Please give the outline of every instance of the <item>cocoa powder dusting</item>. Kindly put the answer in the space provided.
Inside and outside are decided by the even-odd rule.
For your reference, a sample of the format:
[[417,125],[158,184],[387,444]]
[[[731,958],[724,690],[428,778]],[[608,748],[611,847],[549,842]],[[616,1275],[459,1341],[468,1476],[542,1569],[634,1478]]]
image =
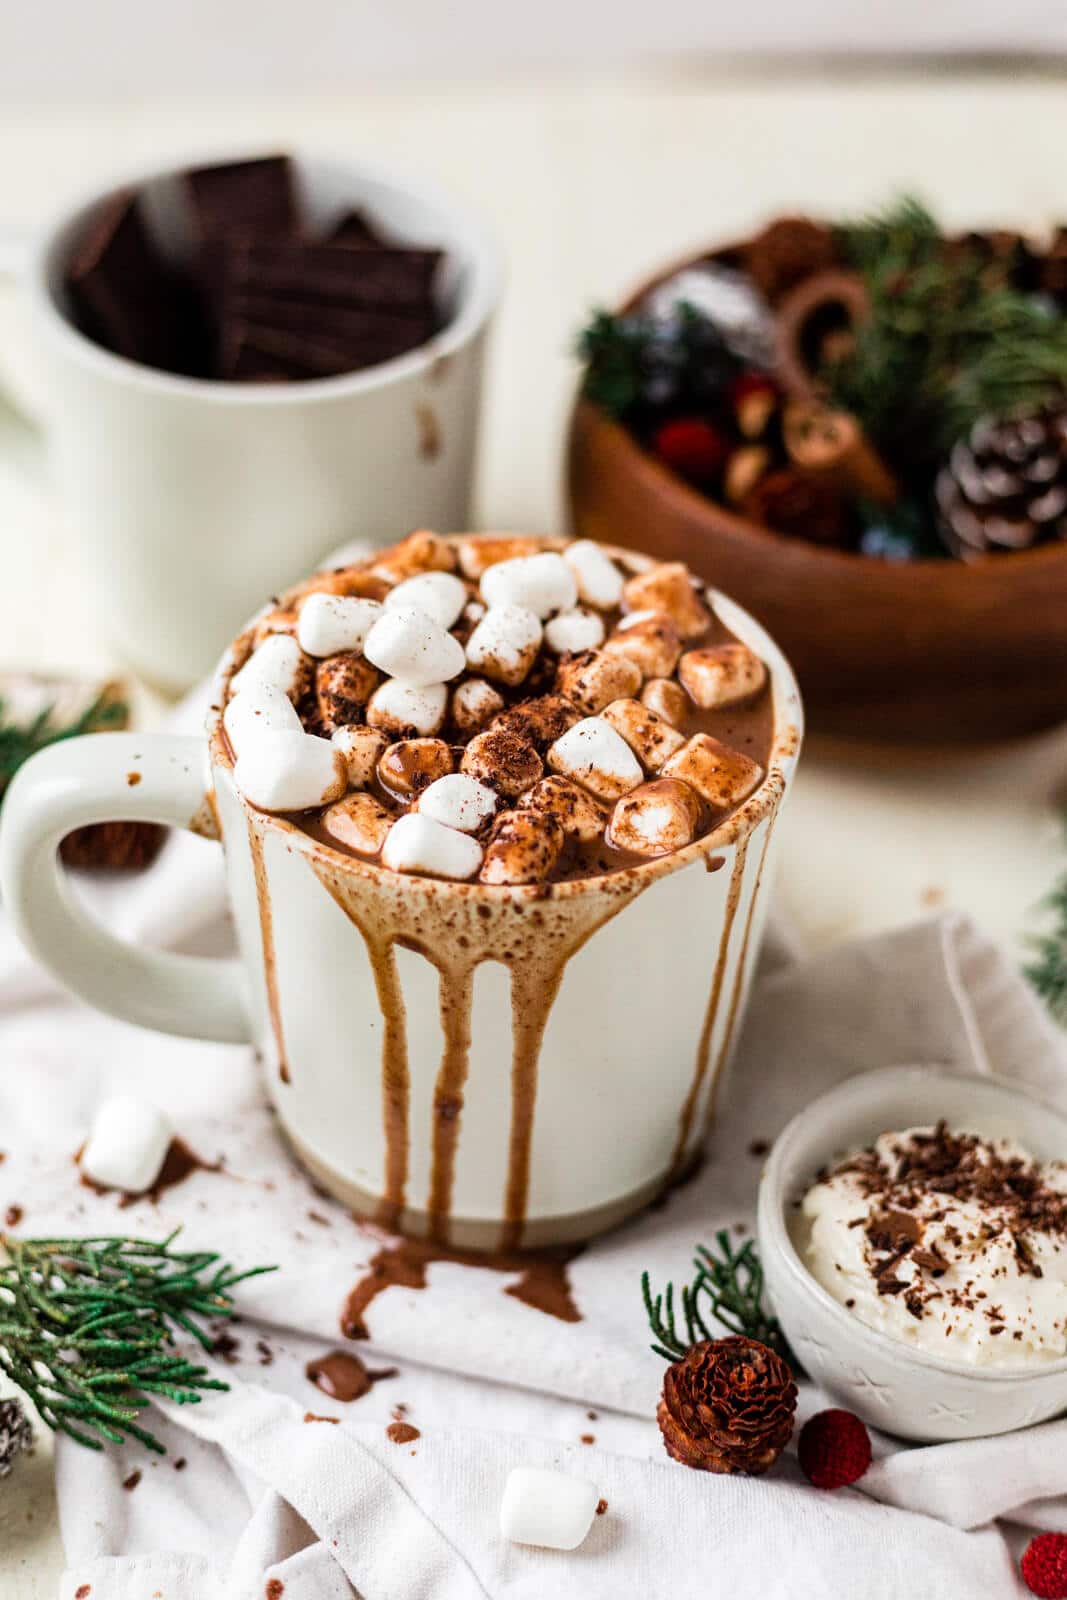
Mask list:
[[386,1430],[387,1437],[395,1444],[403,1444],[415,1441],[421,1437],[420,1431],[410,1423],[395,1421],[387,1425]]
[[248,837],[257,897],[268,1007],[277,1054],[279,1075],[283,1084],[291,1081],[284,1041],[273,931],[273,920],[268,878],[265,865],[263,839],[256,821],[249,814],[248,825]]
[[359,1357],[349,1352],[334,1351],[308,1362],[304,1374],[313,1384],[332,1399],[347,1403],[354,1401],[369,1393],[375,1383],[395,1377],[398,1371],[396,1367],[374,1370],[369,1369]]
[[535,1255],[513,1252],[484,1253],[458,1250],[419,1240],[400,1240],[376,1253],[370,1262],[366,1274],[351,1291],[343,1308],[340,1327],[345,1337],[358,1340],[370,1338],[365,1319],[368,1308],[378,1296],[393,1286],[416,1290],[426,1289],[428,1268],[434,1262],[446,1262],[514,1275],[518,1281],[505,1287],[505,1292],[525,1305],[566,1322],[580,1322],[582,1316],[572,1297],[566,1268],[581,1252],[581,1246],[564,1248]]

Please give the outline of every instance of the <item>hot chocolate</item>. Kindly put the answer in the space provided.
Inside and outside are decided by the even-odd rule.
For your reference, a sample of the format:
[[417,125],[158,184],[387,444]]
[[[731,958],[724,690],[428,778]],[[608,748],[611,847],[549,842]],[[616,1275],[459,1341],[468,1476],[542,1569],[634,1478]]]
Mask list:
[[317,574],[261,613],[237,651],[240,665],[228,684],[224,721],[239,791],[256,809],[283,815],[333,850],[405,873],[501,886],[543,884],[616,872],[685,847],[720,825],[761,785],[774,736],[767,667],[714,615],[698,582],[681,563],[649,564],[593,543],[467,536],[448,538],[421,531],[359,564]]

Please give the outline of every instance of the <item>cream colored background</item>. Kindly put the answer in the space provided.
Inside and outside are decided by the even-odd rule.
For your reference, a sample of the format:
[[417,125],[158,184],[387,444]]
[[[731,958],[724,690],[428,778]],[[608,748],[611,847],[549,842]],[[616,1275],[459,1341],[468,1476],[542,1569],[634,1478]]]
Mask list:
[[[732,235],[781,207],[857,208],[878,203],[902,185],[918,186],[952,224],[999,218],[1035,226],[1067,214],[1067,98],[1062,77],[1032,70],[1016,77],[977,69],[938,76],[920,67],[895,75],[854,69],[833,84],[814,71],[734,69],[727,74],[596,76],[432,87],[416,83],[386,91],[235,102],[138,98],[130,76],[107,109],[77,101],[14,105],[0,92],[0,224],[33,224],[63,196],[114,168],[197,153],[300,143],[422,167],[486,212],[511,260],[510,285],[492,353],[478,496],[478,525],[546,530],[560,525],[559,442],[575,376],[568,347],[588,305],[613,297],[659,258],[719,235]],[[937,759],[810,746],[784,827],[779,904],[809,946],[895,923],[948,903],[969,909],[992,933],[1015,944],[1061,860],[1054,812],[1067,770],[1067,731],[1013,749]],[[33,464],[33,445],[9,415],[0,420],[0,664],[108,668],[113,665],[93,626],[56,510],[41,486],[28,487],[21,468]],[[51,1600],[60,1564],[46,1448],[0,1487],[0,1595],[5,1600]],[[2,307],[0,359],[17,348],[16,318]]]

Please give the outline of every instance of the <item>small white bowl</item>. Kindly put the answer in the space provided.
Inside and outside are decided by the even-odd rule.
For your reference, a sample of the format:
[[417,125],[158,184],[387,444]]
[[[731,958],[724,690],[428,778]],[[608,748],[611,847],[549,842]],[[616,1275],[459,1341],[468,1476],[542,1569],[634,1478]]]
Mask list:
[[766,1283],[775,1312],[806,1371],[839,1402],[882,1431],[917,1440],[948,1441],[998,1434],[1042,1422],[1067,1409],[1067,1356],[1038,1367],[985,1369],[933,1356],[866,1326],[833,1298],[809,1272],[793,1235],[801,1219],[795,1203],[802,1198],[820,1169],[869,1144],[883,1132],[947,1121],[949,1126],[988,1137],[1012,1137],[1038,1160],[1067,1158],[1067,1117],[1001,1078],[959,1075],[936,1067],[907,1066],[883,1069],[852,1078],[811,1104],[788,1124],[777,1140],[767,1162],[759,1191],[758,1232]]

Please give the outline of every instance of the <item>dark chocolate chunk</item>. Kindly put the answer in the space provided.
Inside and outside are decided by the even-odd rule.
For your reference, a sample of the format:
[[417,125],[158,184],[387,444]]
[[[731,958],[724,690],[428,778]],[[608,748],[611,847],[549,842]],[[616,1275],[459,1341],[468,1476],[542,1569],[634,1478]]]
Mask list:
[[215,165],[192,170],[186,174],[186,181],[201,236],[206,239],[227,235],[272,239],[297,234],[299,225],[291,161],[286,155]]
[[384,236],[369,220],[362,210],[351,210],[340,217],[332,228],[325,236],[325,242],[344,245],[354,248],[379,248],[385,246],[387,242]]
[[249,290],[300,299],[371,309],[402,308],[423,309],[432,303],[434,278],[443,254],[437,250],[367,248],[356,250],[334,244],[308,244],[297,241],[240,239],[231,241],[220,253],[221,288],[224,295]]
[[138,200],[130,191],[123,191],[108,198],[77,245],[67,270],[66,283],[76,325],[95,341],[122,357],[169,371],[195,373],[204,370],[206,362],[206,337],[203,316],[191,284],[167,264],[148,233]]

